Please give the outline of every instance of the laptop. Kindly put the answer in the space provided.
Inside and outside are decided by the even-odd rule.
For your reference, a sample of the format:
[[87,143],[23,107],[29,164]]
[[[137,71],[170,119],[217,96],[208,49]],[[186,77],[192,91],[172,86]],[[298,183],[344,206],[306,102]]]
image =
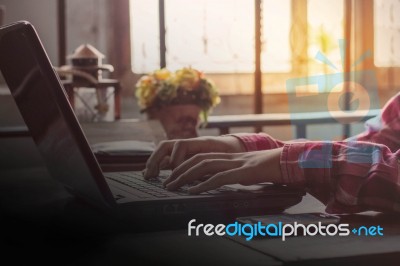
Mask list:
[[159,177],[151,180],[143,180],[141,172],[129,172],[103,173],[89,145],[65,93],[58,76],[54,70],[34,28],[29,22],[21,21],[0,28],[0,68],[13,97],[37,147],[42,156],[51,176],[64,185],[69,191],[94,206],[117,213],[128,213],[142,219],[159,217],[163,218],[172,217],[195,218],[204,219],[216,217],[221,220],[232,217],[248,215],[259,215],[267,213],[282,211],[286,208],[300,202],[304,192],[281,186],[269,184],[246,187],[242,186],[227,186],[197,195],[189,195],[186,191],[185,187],[177,191],[167,191],[162,186],[162,182],[167,176],[169,172],[162,172]]

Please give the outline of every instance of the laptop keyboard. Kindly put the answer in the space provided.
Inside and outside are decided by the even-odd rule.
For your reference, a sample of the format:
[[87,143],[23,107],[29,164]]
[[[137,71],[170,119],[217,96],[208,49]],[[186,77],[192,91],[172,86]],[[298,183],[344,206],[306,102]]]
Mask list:
[[[141,172],[128,172],[110,173],[106,173],[106,178],[110,179],[117,182],[130,187],[135,190],[134,192],[135,196],[143,199],[156,197],[158,198],[175,197],[179,196],[188,195],[187,189],[191,186],[186,185],[175,191],[169,191],[163,188],[163,182],[168,176],[170,172],[168,171],[162,171],[159,177],[147,180],[144,180]],[[215,190],[212,190],[201,194],[206,194],[210,195],[215,194],[219,194],[224,189],[219,189]]]
[[159,198],[173,197],[185,195],[188,195],[187,190],[188,186],[183,187],[176,191],[169,191],[165,189],[162,184],[165,179],[167,178],[168,174],[161,174],[159,177],[148,180],[144,180],[142,174],[139,172],[123,172],[119,173],[107,173],[106,177],[117,182],[130,187],[135,190],[134,194],[138,197],[143,199],[156,197]]

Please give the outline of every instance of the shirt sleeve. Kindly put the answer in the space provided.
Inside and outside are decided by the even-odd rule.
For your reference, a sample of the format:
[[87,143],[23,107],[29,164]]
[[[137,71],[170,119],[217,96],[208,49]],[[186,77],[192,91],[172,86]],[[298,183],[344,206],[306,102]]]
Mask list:
[[350,140],[365,141],[382,144],[387,146],[391,151],[396,151],[400,149],[400,93],[399,93],[390,99],[386,105],[382,108],[382,112],[379,116],[369,120],[365,124],[366,128],[365,132],[350,138]]
[[232,135],[240,140],[246,149],[246,151],[250,151],[265,150],[278,148],[283,147],[284,143],[284,142],[281,141],[276,139],[265,133],[240,133],[238,134],[232,134]]
[[387,146],[368,142],[317,142],[311,141],[300,143],[289,143],[284,145],[281,157],[281,169],[284,183],[288,185],[303,187],[311,194],[327,205],[326,211],[330,213],[353,213],[368,210],[400,212],[400,178],[399,174],[400,156],[400,150],[392,152]]
[[400,178],[399,174],[400,156],[400,92],[383,107],[380,117],[379,116],[366,122],[366,131],[343,142],[318,142],[314,141],[296,142],[281,142],[264,133],[254,134],[241,134],[233,135],[239,138],[248,151],[273,149],[283,147],[281,158],[281,170],[284,183],[293,186],[299,186],[303,188],[327,205],[326,211],[332,213],[351,213],[369,210],[400,212]]

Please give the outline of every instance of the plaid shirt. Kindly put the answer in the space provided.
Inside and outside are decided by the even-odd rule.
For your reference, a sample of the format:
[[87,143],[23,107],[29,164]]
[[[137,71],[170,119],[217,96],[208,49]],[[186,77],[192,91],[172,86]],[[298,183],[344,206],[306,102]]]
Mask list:
[[327,205],[326,211],[330,213],[350,213],[368,210],[400,212],[400,101],[400,92],[385,105],[382,110],[381,115],[366,122],[366,131],[345,141],[318,141],[286,142],[279,141],[264,133],[254,134],[240,134],[236,135],[243,143],[248,151],[273,149],[283,147],[280,163],[284,184],[305,188],[311,194]]

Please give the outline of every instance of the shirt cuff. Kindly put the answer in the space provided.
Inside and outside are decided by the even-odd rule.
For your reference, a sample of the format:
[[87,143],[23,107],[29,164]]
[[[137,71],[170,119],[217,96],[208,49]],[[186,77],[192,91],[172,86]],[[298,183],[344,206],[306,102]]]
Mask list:
[[230,136],[233,136],[239,139],[244,146],[246,150],[246,151],[250,152],[251,151],[255,151],[273,149],[281,147],[285,144],[284,143],[280,141],[275,139],[267,134],[263,133],[257,133],[259,134],[253,133],[241,133],[237,134],[230,134]]
[[321,184],[325,183],[331,174],[333,166],[332,156],[333,144],[332,142],[297,142],[295,143],[289,143],[285,144],[281,155],[281,169],[285,183],[290,184],[300,184],[311,185],[307,183],[313,183],[316,181]]
[[288,185],[292,184],[297,185],[305,185],[305,180],[303,168],[299,167],[299,158],[304,150],[305,148],[305,143],[297,143],[293,144],[285,144],[282,151],[280,161],[281,171],[282,175],[283,183]]

